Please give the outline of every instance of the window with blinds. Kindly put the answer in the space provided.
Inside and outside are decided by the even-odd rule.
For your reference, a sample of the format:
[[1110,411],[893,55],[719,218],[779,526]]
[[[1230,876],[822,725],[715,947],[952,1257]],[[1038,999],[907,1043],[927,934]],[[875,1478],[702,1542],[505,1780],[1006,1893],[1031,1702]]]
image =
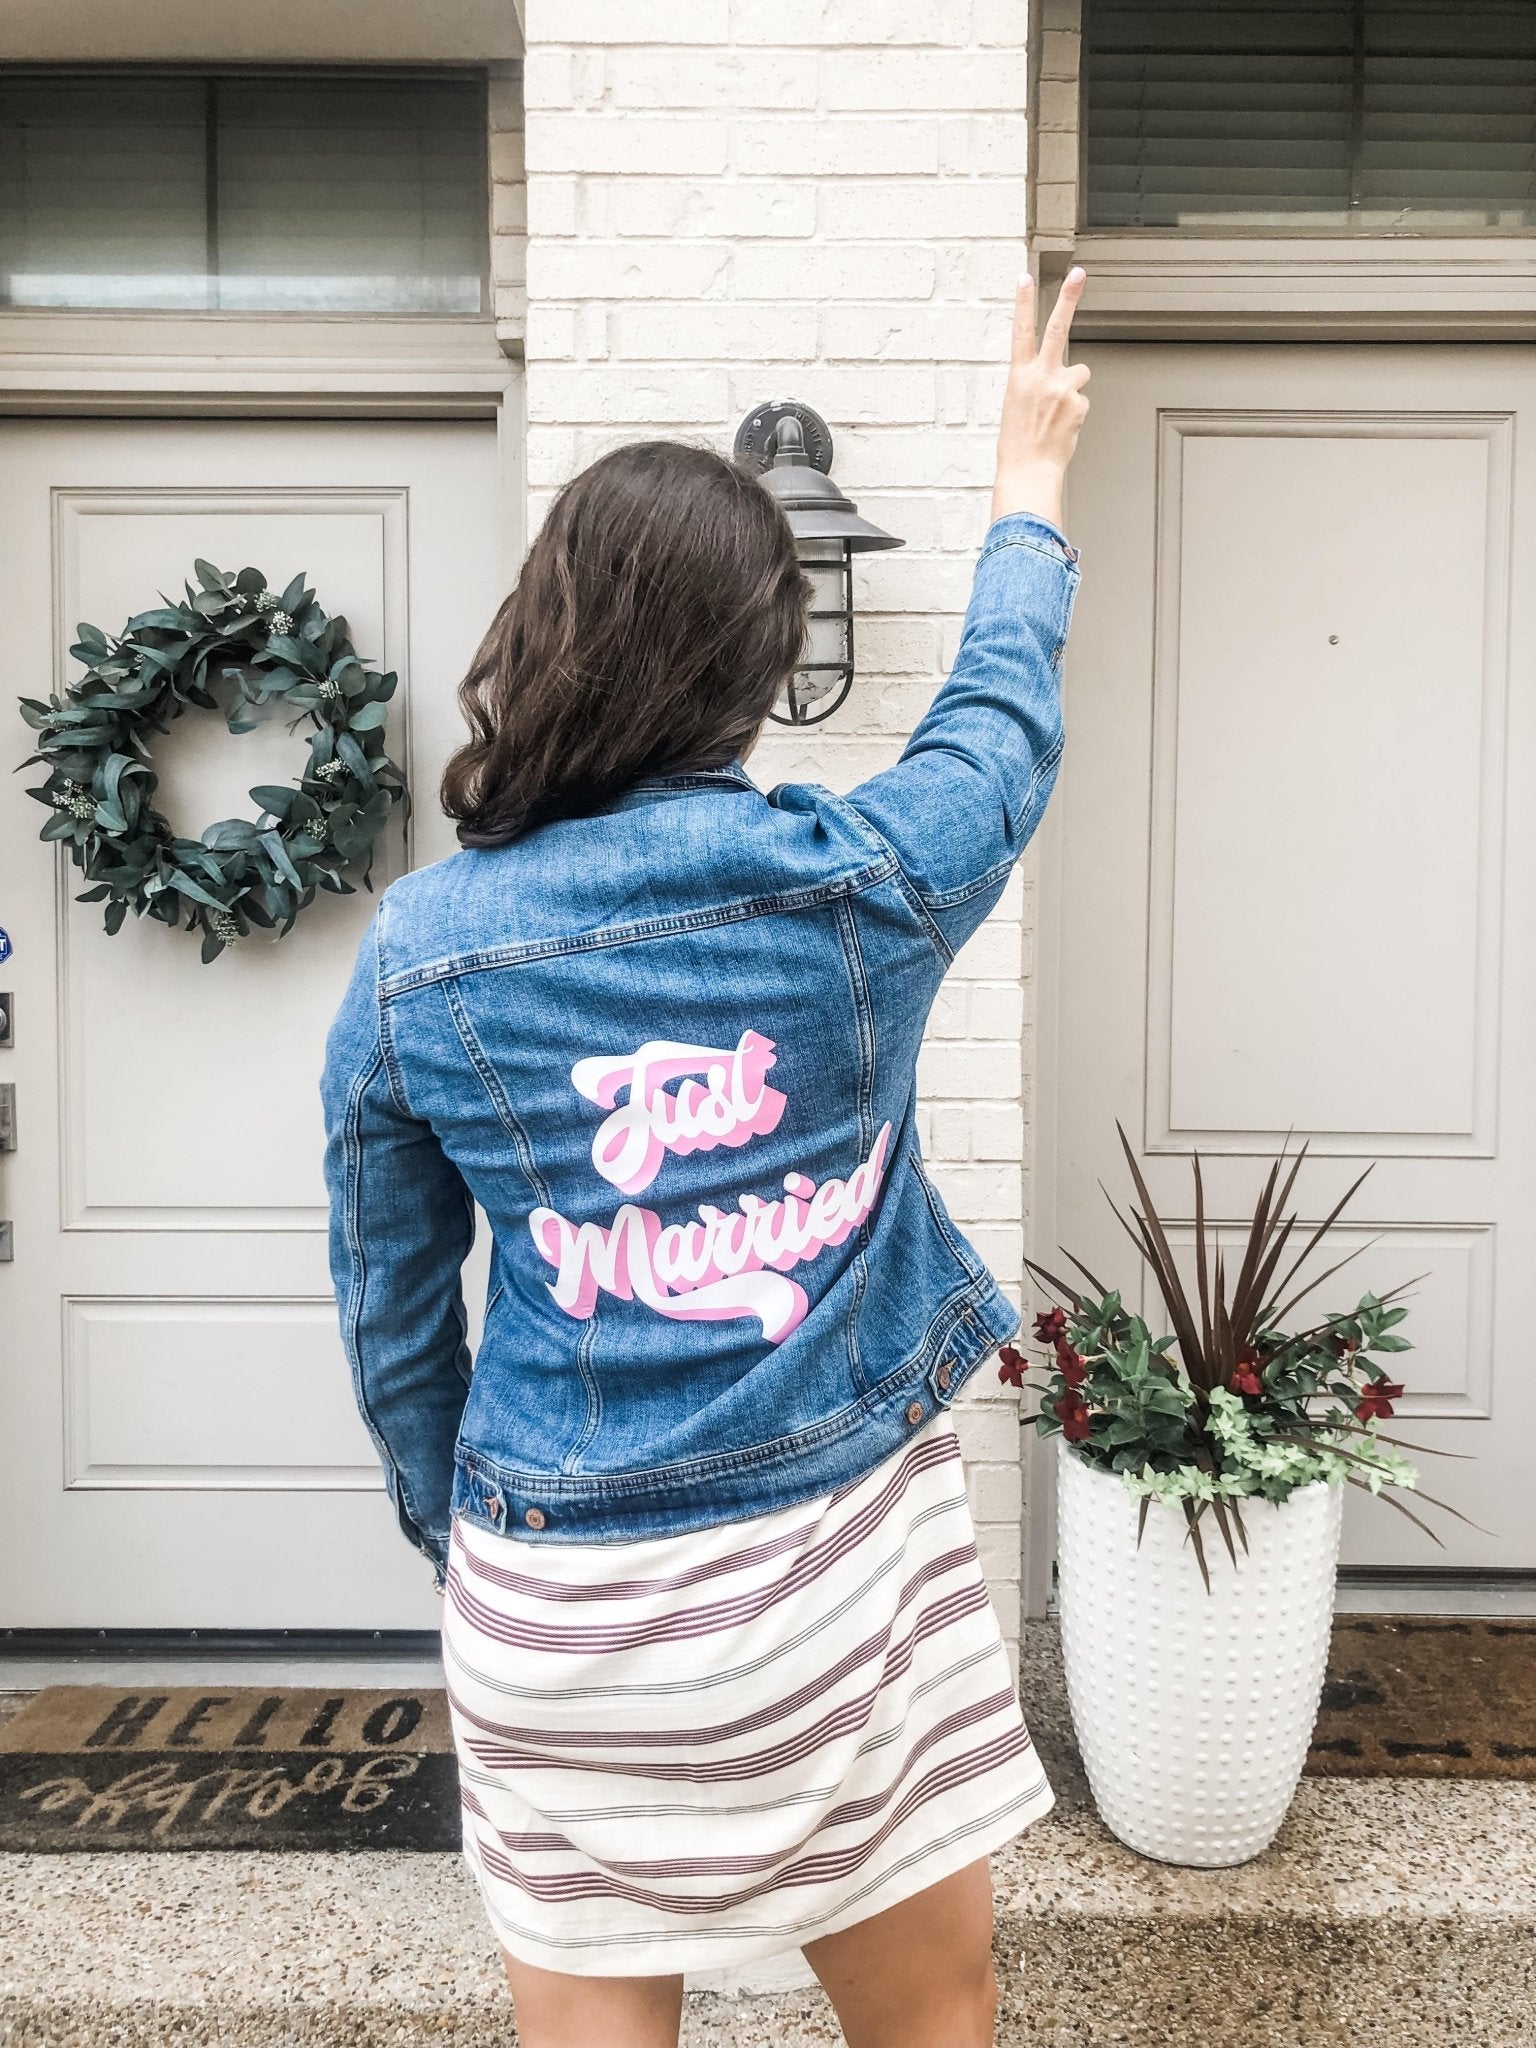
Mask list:
[[0,302],[11,306],[331,313],[477,313],[485,310],[488,196],[485,82],[476,76],[332,75],[316,72],[210,75],[93,70],[87,74],[0,72]]
[[1286,9],[1251,0],[1165,5],[1159,0],[1087,0],[1085,25],[1086,225],[1095,228],[1439,233],[1529,232],[1536,223],[1536,0],[1319,0]]

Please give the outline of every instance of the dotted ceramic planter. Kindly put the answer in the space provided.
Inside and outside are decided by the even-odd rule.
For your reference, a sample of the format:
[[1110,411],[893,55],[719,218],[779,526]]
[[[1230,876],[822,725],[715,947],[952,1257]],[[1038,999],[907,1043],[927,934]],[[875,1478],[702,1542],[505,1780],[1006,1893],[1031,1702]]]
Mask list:
[[1201,1525],[1213,1588],[1206,1594],[1181,1509],[1153,1503],[1138,1547],[1139,1502],[1117,1478],[1086,1465],[1063,1445],[1059,1463],[1059,1599],[1067,1684],[1075,1727],[1096,1806],[1114,1835],[1145,1856],[1176,1864],[1216,1868],[1245,1862],[1269,1846],[1294,1796],[1316,1717],[1330,1638],[1343,1490],[1317,1482],[1282,1503],[1243,1503],[1249,1546],[1233,1566],[1209,1510]]

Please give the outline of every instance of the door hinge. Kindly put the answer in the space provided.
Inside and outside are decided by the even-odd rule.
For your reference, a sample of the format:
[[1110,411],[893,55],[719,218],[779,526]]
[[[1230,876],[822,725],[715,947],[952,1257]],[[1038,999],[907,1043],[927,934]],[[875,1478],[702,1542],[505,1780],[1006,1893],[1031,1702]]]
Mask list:
[[15,1083],[0,1084],[0,1152],[14,1152],[17,1146],[16,1127]]
[[13,1259],[13,1226],[11,1221],[0,1221],[0,1263],[10,1263]]

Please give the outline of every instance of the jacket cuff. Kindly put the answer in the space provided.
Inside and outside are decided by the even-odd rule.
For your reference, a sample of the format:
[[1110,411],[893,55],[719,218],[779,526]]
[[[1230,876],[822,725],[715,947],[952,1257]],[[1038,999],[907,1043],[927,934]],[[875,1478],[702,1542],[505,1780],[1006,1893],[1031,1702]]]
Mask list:
[[990,524],[981,549],[982,558],[995,547],[1011,542],[1027,544],[1074,567],[1079,559],[1079,552],[1056,526],[1038,515],[1027,512],[1017,512],[1004,515]]

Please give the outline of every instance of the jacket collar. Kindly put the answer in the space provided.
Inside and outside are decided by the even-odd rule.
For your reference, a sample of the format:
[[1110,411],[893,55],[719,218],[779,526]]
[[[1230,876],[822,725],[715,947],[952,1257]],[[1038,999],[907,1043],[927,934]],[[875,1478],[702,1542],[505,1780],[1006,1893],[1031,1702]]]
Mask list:
[[637,779],[610,807],[624,806],[633,800],[645,800],[698,790],[740,789],[754,791],[758,789],[739,759],[718,768],[687,770],[665,775],[647,776]]

